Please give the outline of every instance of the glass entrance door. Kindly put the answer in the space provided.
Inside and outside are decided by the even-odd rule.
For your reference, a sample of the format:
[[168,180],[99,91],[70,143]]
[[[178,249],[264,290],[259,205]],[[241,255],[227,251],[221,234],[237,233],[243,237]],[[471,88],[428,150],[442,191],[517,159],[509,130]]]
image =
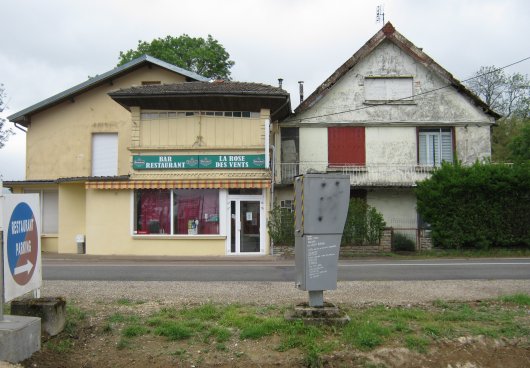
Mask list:
[[230,217],[231,221],[230,232],[230,252],[234,254],[249,253],[260,253],[261,249],[260,231],[261,221],[261,204],[259,200],[244,200],[234,199],[230,201]]

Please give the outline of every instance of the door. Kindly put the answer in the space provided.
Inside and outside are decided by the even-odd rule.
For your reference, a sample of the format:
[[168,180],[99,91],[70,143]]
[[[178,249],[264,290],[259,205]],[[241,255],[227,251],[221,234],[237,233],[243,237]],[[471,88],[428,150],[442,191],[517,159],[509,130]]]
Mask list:
[[262,213],[261,215],[262,202],[258,199],[254,200],[238,199],[230,199],[230,254],[261,253],[262,248],[262,244],[260,231],[262,223]]

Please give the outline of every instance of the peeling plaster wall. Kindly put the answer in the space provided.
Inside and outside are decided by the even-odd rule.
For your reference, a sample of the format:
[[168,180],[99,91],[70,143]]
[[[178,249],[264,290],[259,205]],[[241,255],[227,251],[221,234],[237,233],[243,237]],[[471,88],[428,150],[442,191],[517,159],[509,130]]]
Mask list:
[[367,127],[365,130],[366,154],[366,165],[373,165],[381,164],[386,165],[392,164],[399,165],[414,165],[417,163],[416,134],[416,129],[413,127]]
[[[299,154],[300,162],[309,164],[312,169],[320,171],[325,171],[327,166],[328,154],[327,146],[328,138],[327,127],[320,127],[318,128],[300,128],[299,133],[299,146],[300,152]],[[302,171],[305,168],[301,168]]]
[[348,110],[361,109],[357,111],[303,121],[305,123],[349,123],[353,122],[363,124],[391,122],[395,123],[438,124],[472,123],[491,124],[490,118],[477,108],[465,97],[451,87],[423,95],[414,97],[415,105],[381,105],[370,107],[364,104],[364,76],[412,76],[414,94],[421,94],[445,86],[446,82],[414,59],[391,42],[385,41],[368,56],[357,64],[337,82],[327,94],[310,109],[296,116],[291,120],[295,123],[297,119]]
[[470,165],[477,161],[481,161],[491,156],[490,130],[490,126],[469,126],[465,127],[459,127],[455,128],[456,144],[457,159],[466,165]]

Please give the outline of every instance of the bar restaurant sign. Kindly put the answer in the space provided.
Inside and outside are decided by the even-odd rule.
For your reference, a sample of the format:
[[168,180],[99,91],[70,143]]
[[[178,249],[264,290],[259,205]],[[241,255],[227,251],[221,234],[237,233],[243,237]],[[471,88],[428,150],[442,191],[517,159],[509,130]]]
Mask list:
[[257,154],[253,155],[133,155],[133,170],[159,170],[182,169],[261,169],[265,168],[265,154]]

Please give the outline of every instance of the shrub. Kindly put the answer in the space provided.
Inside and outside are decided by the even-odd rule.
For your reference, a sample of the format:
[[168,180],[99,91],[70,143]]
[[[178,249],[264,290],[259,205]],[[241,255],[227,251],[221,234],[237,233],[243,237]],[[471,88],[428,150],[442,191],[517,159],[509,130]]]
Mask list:
[[445,248],[459,248],[466,247],[479,248],[502,247],[520,245],[530,246],[530,190],[530,162],[511,165],[504,165],[485,163],[476,163],[468,168],[458,164],[443,164],[441,168],[435,170],[431,178],[419,183],[416,189],[417,201],[417,208],[423,219],[431,225],[434,244]]
[[357,245],[370,244],[378,244],[385,226],[382,214],[380,213],[374,208],[368,205],[364,200],[354,198],[350,200],[347,217],[342,238],[342,244],[353,244]]
[[395,251],[415,251],[415,242],[405,235],[400,233],[394,233],[392,237],[392,250]]
[[294,213],[285,208],[281,208],[277,205],[275,205],[269,214],[269,218],[267,224],[269,235],[274,244],[281,245],[294,245]]

